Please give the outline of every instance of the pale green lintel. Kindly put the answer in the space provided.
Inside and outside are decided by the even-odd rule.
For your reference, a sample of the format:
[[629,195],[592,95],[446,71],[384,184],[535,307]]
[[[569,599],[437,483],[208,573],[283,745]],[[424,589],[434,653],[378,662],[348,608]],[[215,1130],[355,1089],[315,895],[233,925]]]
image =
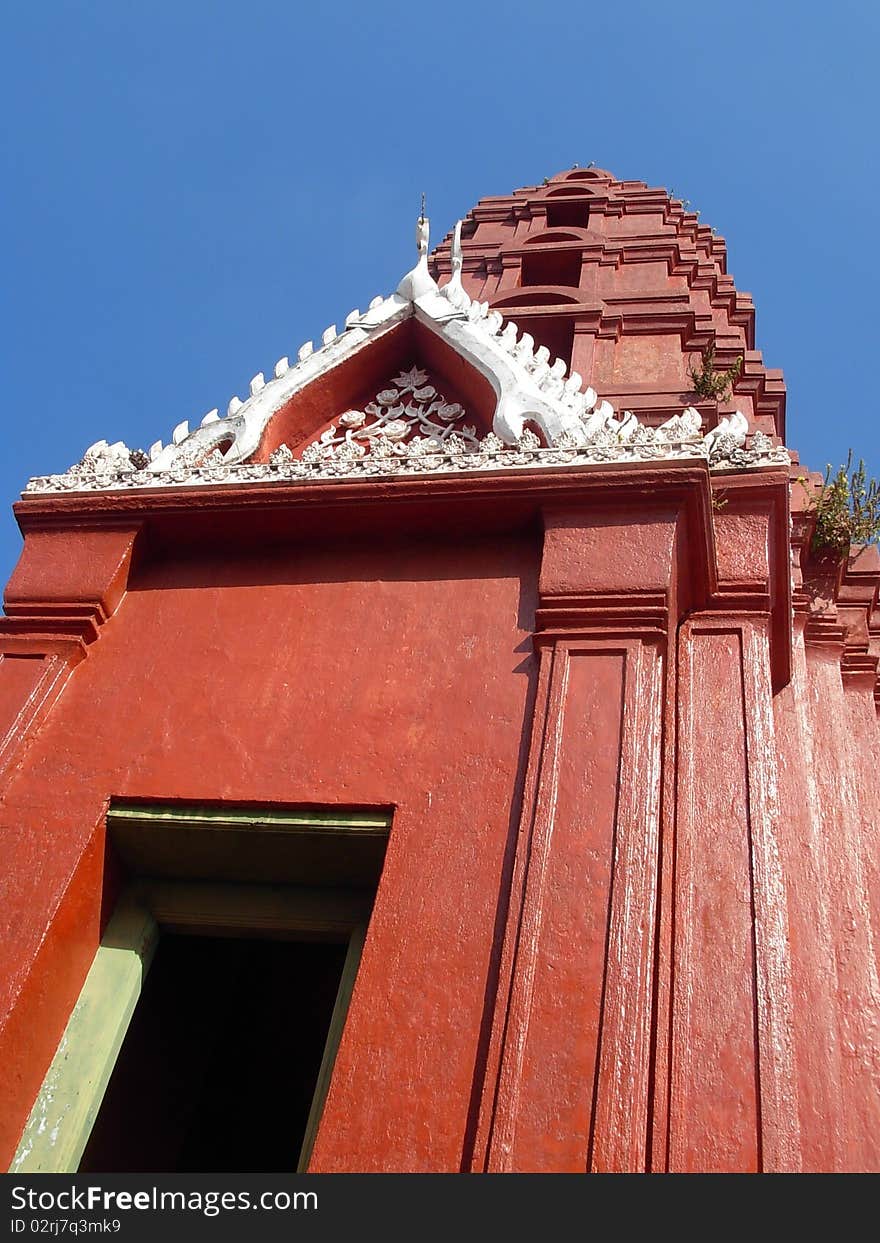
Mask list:
[[336,813],[302,810],[286,812],[279,811],[225,810],[203,807],[159,806],[144,804],[114,804],[108,810],[108,820],[151,821],[163,821],[193,823],[222,826],[226,825],[295,827],[299,826],[387,831],[391,822],[391,813],[343,811]]
[[151,962],[158,937],[158,926],[149,911],[132,896],[123,897],[109,923],[29,1117],[9,1173],[76,1172]]

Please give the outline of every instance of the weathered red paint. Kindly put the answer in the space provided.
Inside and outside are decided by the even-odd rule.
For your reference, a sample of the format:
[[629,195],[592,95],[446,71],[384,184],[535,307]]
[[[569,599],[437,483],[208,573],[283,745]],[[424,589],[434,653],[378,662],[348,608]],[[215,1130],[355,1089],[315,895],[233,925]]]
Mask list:
[[[805,498],[783,468],[711,479],[703,462],[580,470],[24,498],[16,510],[26,541],[0,623],[0,824],[3,846],[3,934],[0,938],[0,1151],[8,1162],[97,944],[115,880],[104,856],[104,816],[109,798],[395,807],[385,869],[311,1167],[315,1170],[715,1171],[880,1169],[877,941],[880,936],[880,874],[874,837],[880,789],[876,696],[880,559],[861,551],[843,567],[811,556]],[[784,386],[753,349],[753,307],[726,273],[724,244],[658,190],[578,169],[539,187],[479,203],[465,228],[465,282],[472,294],[506,305],[514,292],[528,299],[512,313],[549,342],[570,340],[574,364],[613,403],[656,422],[684,404],[689,360],[712,340],[723,366],[744,353],[744,373],[730,406],[700,405],[708,422],[735,405],[767,432],[783,434]],[[410,323],[280,411],[259,452],[305,439],[403,365],[422,359],[485,428],[492,414],[486,382]],[[578,286],[522,285],[522,257],[547,247],[557,258],[525,265],[525,279],[580,270]]]

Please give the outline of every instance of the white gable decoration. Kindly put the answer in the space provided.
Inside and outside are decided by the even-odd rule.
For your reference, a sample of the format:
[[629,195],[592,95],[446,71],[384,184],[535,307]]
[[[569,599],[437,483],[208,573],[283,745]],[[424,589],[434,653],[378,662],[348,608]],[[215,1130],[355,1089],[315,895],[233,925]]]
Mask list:
[[[212,409],[192,432],[185,420],[173,429],[170,444],[155,443],[147,454],[100,440],[65,474],[36,477],[28,482],[26,492],[98,491],[277,480],[281,481],[434,472],[486,471],[689,458],[706,458],[711,469],[729,471],[789,463],[788,453],[760,431],[750,436],[747,418],[737,411],[704,436],[699,411],[689,407],[657,428],[645,426],[628,410],[619,416],[557,358],[483,302],[472,301],[461,285],[460,223],[456,226],[452,247],[452,277],[440,288],[427,271],[428,220],[420,217],[417,228],[418,261],[390,297],[374,299],[366,313],[350,312],[340,333],[333,325],[324,332],[321,347],[303,344],[293,365],[282,357],[268,382],[262,373],[253,377],[247,399],[231,398],[225,417]],[[364,411],[347,411],[297,458],[285,445],[266,463],[250,462],[273,415],[313,381],[370,346],[402,322],[412,316],[446,342],[491,384],[496,400],[492,432],[480,439],[462,407],[451,405],[412,370],[391,382]],[[526,424],[540,428],[540,438]]]

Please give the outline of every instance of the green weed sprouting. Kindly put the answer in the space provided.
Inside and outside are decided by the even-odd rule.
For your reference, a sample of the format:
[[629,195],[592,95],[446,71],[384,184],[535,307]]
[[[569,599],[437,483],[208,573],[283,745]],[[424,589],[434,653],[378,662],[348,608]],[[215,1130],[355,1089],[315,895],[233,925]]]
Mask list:
[[742,369],[743,361],[742,355],[725,371],[715,371],[715,345],[710,345],[700,354],[700,367],[689,367],[688,375],[692,382],[692,391],[699,397],[721,401],[727,400],[734,384]]
[[828,465],[821,489],[810,505],[810,510],[817,516],[812,542],[813,551],[819,553],[832,553],[838,556],[847,554],[851,545],[863,545],[880,541],[880,481],[867,476],[864,462],[860,459],[857,468],[852,469],[852,449],[845,463],[832,476],[832,466]]

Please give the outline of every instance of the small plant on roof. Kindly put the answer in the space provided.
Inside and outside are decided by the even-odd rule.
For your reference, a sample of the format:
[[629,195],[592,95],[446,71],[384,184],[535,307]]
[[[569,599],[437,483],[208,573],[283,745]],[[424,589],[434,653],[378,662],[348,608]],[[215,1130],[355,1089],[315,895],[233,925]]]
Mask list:
[[698,397],[723,401],[729,397],[733,385],[741,372],[743,361],[742,355],[725,371],[715,371],[715,345],[710,345],[700,354],[700,367],[689,367],[688,375],[692,382],[692,390]]
[[840,556],[847,554],[852,544],[860,545],[880,542],[880,481],[867,476],[864,462],[860,459],[857,468],[852,468],[852,449],[845,465],[841,465],[833,475],[829,464],[820,490],[809,506],[816,516],[816,524],[812,540],[812,551]]

